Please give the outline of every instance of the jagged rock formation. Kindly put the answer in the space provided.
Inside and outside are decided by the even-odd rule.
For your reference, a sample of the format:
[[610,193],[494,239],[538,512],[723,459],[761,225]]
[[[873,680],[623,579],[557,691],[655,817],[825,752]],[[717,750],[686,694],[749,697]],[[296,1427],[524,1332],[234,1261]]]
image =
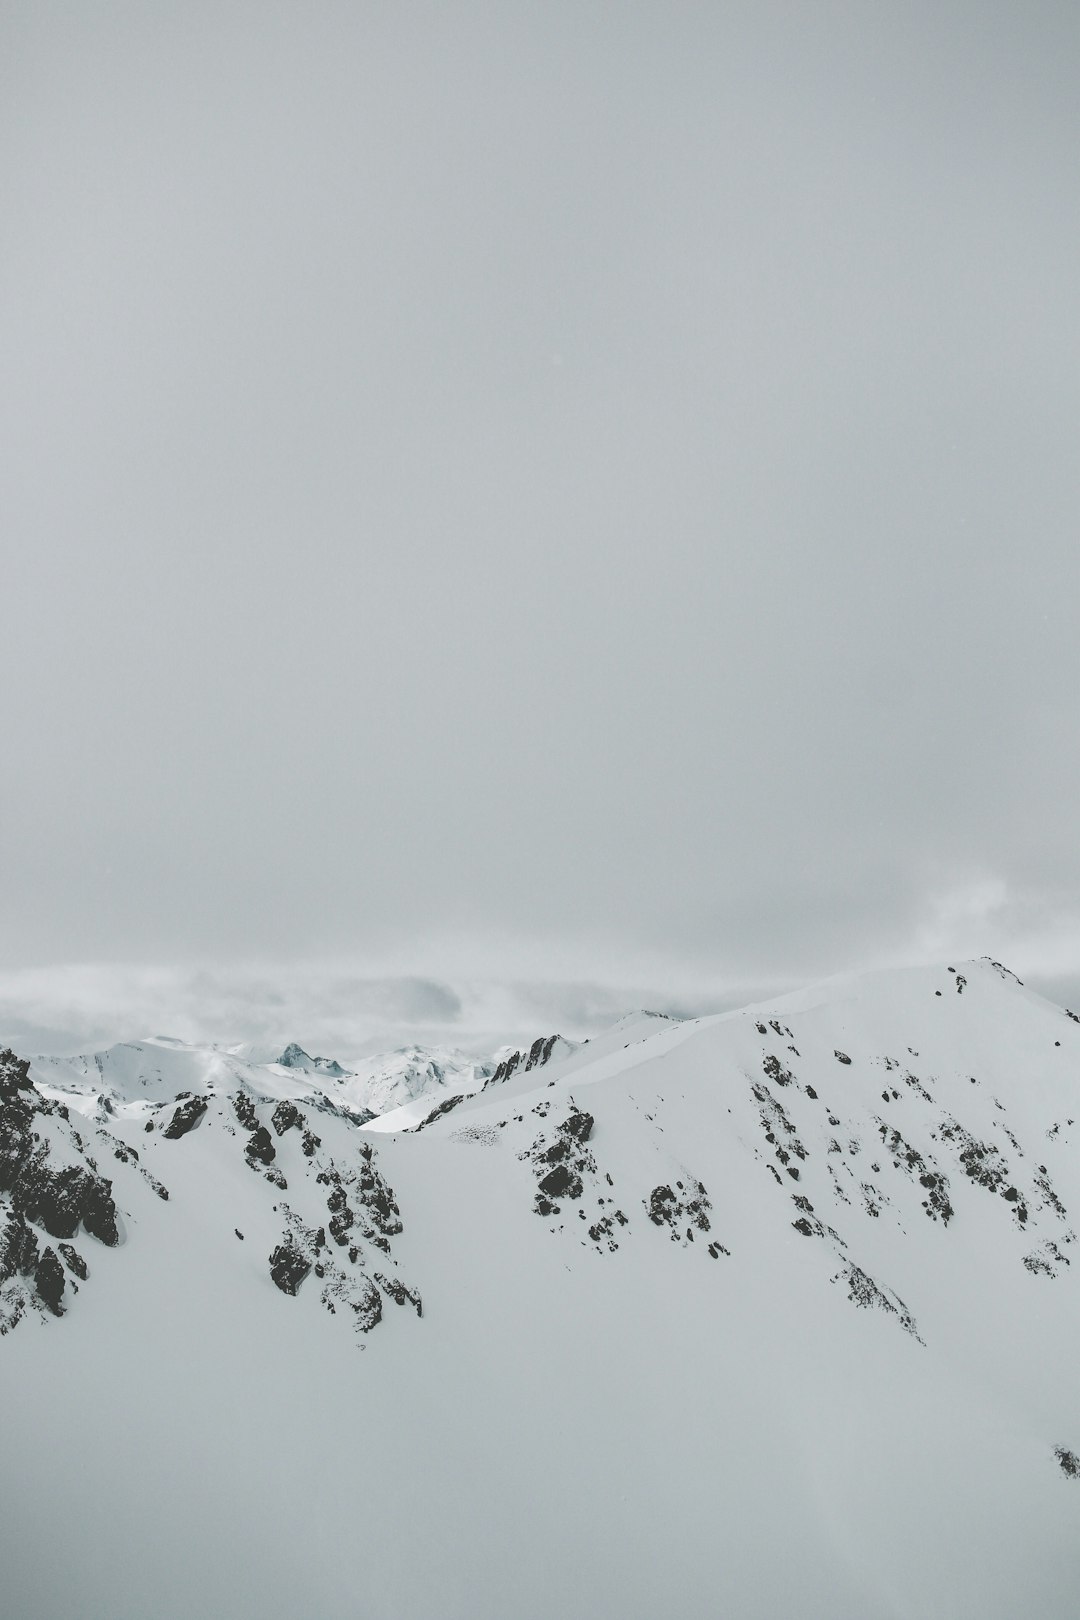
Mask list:
[[[118,1245],[119,1237],[112,1181],[102,1176],[81,1132],[73,1126],[67,1106],[42,1096],[28,1080],[28,1063],[8,1050],[0,1052],[0,1335],[17,1325],[28,1309],[62,1316],[66,1282],[64,1265],[53,1247],[40,1244],[39,1231],[57,1239],[71,1239],[80,1231],[109,1247]],[[124,1165],[138,1161],[135,1151],[98,1130],[93,1135]],[[58,1246],[70,1272],[85,1281],[89,1270],[75,1246],[64,1242]]]

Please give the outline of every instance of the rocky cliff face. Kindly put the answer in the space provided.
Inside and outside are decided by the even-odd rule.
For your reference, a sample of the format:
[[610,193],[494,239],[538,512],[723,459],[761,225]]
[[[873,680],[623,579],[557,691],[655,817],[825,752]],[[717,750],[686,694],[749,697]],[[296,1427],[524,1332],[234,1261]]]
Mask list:
[[92,1142],[73,1123],[65,1104],[44,1098],[28,1081],[28,1063],[7,1050],[0,1052],[0,1335],[14,1328],[28,1311],[62,1317],[69,1293],[76,1294],[90,1273],[86,1260],[73,1243],[65,1242],[53,1247],[43,1242],[44,1235],[57,1239],[89,1238],[113,1248],[120,1242],[112,1181],[103,1175],[91,1146],[123,1166],[137,1166],[138,1154],[100,1129],[91,1132]]

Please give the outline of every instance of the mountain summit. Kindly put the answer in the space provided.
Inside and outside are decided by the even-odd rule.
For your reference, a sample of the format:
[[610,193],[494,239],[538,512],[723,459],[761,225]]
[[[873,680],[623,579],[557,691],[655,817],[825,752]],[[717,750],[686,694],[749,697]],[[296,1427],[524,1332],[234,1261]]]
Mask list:
[[718,1017],[679,1022],[639,1014],[580,1047],[550,1037],[464,1088],[361,1122],[330,1076],[279,1068],[277,1082],[222,1075],[185,1095],[146,1090],[93,1111],[9,1056],[0,1067],[0,1317],[5,1426],[0,1502],[7,1600],[22,1620],[73,1613],[129,1620],[193,1615],[460,1620],[729,1615],[740,1620],[1013,1620],[1018,1614],[1072,1620],[1080,1568],[1080,1406],[1077,1402],[1080,1022],[987,960],[845,978]]

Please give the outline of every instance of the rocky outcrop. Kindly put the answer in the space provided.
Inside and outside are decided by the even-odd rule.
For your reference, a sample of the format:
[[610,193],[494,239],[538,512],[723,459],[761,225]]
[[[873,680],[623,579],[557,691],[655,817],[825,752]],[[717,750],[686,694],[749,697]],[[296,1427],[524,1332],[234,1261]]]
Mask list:
[[167,1140],[178,1140],[198,1126],[207,1110],[208,1105],[207,1098],[200,1096],[190,1096],[176,1108],[169,1124],[162,1133]]
[[385,1294],[400,1306],[407,1304],[412,1305],[418,1317],[422,1316],[422,1303],[419,1293],[415,1290],[408,1287],[397,1278],[388,1278],[380,1272],[375,1272],[375,1279]]
[[557,1033],[546,1037],[540,1037],[533,1042],[527,1052],[519,1050],[513,1052],[501,1061],[485,1083],[484,1089],[503,1083],[520,1069],[523,1074],[550,1062],[555,1046],[562,1039]]
[[[17,1324],[28,1307],[57,1316],[62,1315],[66,1281],[64,1264],[53,1247],[42,1248],[35,1228],[56,1239],[70,1239],[81,1228],[109,1247],[120,1241],[111,1181],[100,1175],[64,1105],[42,1096],[28,1081],[28,1064],[6,1050],[0,1054],[0,1334]],[[84,1280],[89,1273],[77,1251],[65,1242],[58,1247],[70,1271]],[[122,1163],[136,1164],[137,1155],[100,1132]],[[66,1156],[79,1162],[56,1162]]]
[[50,1247],[46,1247],[41,1254],[34,1272],[34,1283],[37,1296],[51,1313],[59,1317],[65,1313],[62,1301],[66,1286],[66,1281],[63,1266],[55,1251]]
[[32,1092],[33,1088],[28,1078],[29,1061],[18,1058],[14,1052],[5,1048],[0,1054],[0,1106],[15,1099],[19,1092]]
[[250,1163],[259,1163],[263,1165],[270,1165],[276,1157],[276,1150],[269,1132],[265,1126],[258,1126],[253,1132],[245,1147],[245,1155]]
[[112,1183],[92,1170],[78,1165],[53,1166],[49,1140],[34,1128],[37,1117],[59,1113],[61,1108],[25,1084],[25,1067],[9,1052],[0,1055],[0,1065],[5,1081],[0,1097],[0,1193],[9,1193],[12,1212],[40,1226],[53,1237],[72,1238],[81,1222],[88,1232],[110,1247],[117,1243],[116,1208],[112,1196]]
[[291,1236],[273,1250],[269,1258],[271,1280],[285,1294],[295,1297],[301,1284],[312,1269],[313,1261],[305,1256]]
[[288,1100],[282,1100],[274,1110],[271,1119],[272,1126],[278,1138],[283,1136],[288,1129],[295,1128],[303,1130],[305,1122],[304,1117],[294,1103]]
[[559,1200],[578,1200],[582,1196],[585,1176],[596,1172],[596,1164],[586,1145],[592,1135],[594,1120],[592,1115],[578,1109],[572,1105],[567,1117],[557,1125],[552,1139],[538,1138],[526,1156],[532,1161],[538,1184],[534,1208],[542,1217],[560,1213]]
[[233,1110],[240,1125],[248,1131],[255,1131],[258,1121],[254,1104],[250,1096],[246,1092],[236,1092],[232,1099]]
[[703,1184],[690,1177],[688,1184],[679,1179],[673,1188],[665,1184],[655,1187],[651,1192],[645,1206],[650,1220],[656,1225],[668,1227],[672,1241],[693,1241],[694,1229],[706,1234],[710,1229],[709,1213],[711,1205]]
[[88,1268],[84,1259],[71,1244],[60,1242],[57,1247],[60,1254],[68,1270],[79,1279],[84,1281],[89,1277]]

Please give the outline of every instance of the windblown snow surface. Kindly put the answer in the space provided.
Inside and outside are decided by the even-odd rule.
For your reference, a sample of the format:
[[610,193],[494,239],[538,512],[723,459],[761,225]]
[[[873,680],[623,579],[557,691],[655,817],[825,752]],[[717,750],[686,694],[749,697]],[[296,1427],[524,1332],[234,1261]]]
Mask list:
[[0,1548],[3,1612],[14,1620],[191,1620],[191,1616],[399,1620],[719,1620],[1018,1620],[1074,1620],[1080,1601],[1080,1248],[1073,1229],[1080,1203],[1080,1024],[985,961],[845,979],[723,1016],[682,1023],[642,1015],[578,1049],[547,1042],[458,1101],[442,1094],[365,1124],[318,1071],[248,1072],[184,1097],[112,1081],[111,1114],[52,1079],[40,1090],[13,1059],[0,1069]]

